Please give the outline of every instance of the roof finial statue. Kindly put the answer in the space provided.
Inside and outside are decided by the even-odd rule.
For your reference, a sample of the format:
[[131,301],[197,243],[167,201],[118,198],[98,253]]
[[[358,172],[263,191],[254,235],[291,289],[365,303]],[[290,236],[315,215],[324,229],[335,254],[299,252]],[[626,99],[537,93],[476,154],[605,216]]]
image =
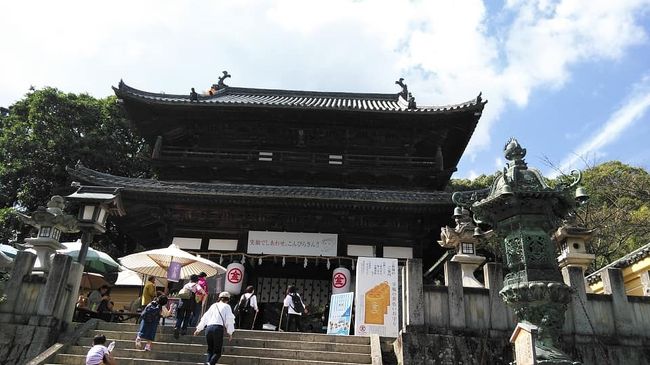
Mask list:
[[222,77],[219,77],[217,87],[219,89],[226,87],[228,87],[229,86],[225,84],[224,81],[226,78],[230,78],[232,76],[227,72],[229,71],[222,71],[223,75]]
[[411,93],[409,91],[408,96],[408,109],[416,109],[417,107],[415,100],[415,99]]
[[195,88],[191,88],[190,99],[191,102],[198,101],[198,95],[195,90]]
[[404,78],[399,78],[399,80],[395,81],[395,84],[399,85],[402,89],[402,91],[397,95],[403,96],[401,97],[405,100],[408,100],[408,96],[409,96],[407,85],[403,82],[404,80]]

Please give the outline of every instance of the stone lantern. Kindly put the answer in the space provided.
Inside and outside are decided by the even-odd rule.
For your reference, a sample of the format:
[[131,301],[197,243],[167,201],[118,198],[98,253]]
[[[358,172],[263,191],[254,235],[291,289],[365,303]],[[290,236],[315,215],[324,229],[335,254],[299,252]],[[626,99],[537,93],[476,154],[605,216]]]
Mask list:
[[[553,239],[558,247],[560,254],[557,259],[564,281],[568,286],[568,267],[580,267],[584,273],[588,266],[592,264],[595,259],[595,255],[587,252],[586,248],[586,244],[590,241],[594,231],[582,227],[569,224],[565,224],[559,228],[553,235]],[[589,285],[585,285],[587,292],[591,292]]]
[[39,206],[31,215],[27,215],[20,213],[15,213],[22,222],[38,229],[37,237],[27,238],[25,241],[35,252],[37,256],[34,268],[35,271],[49,272],[51,265],[51,257],[57,250],[65,248],[59,241],[61,233],[73,233],[79,231],[76,220],[74,216],[63,213],[65,202],[63,198],[57,195],[52,197],[46,207]]
[[456,204],[471,209],[477,222],[491,225],[494,232],[504,241],[506,261],[509,272],[504,279],[504,286],[500,293],[503,300],[512,307],[520,323],[528,323],[540,329],[534,345],[534,359],[518,359],[515,363],[560,364],[577,364],[558,347],[567,307],[571,299],[571,289],[564,282],[556,261],[556,247],[550,235],[576,206],[573,191],[581,179],[580,171],[571,171],[575,181],[568,185],[562,185],[552,188],[547,185],[539,171],[529,168],[524,160],[527,151],[520,146],[516,139],[511,138],[503,149],[508,165],[496,178],[491,188],[481,191],[453,193],[452,198]]
[[456,253],[451,259],[452,262],[457,262],[461,264],[462,278],[463,286],[468,287],[477,287],[482,288],[483,286],[474,276],[474,271],[485,261],[485,257],[476,255],[476,246],[483,235],[480,230],[473,222],[469,212],[466,208],[456,207],[454,210],[454,218],[457,225],[453,228],[446,226],[441,229],[441,239],[437,243],[445,248],[454,249]]

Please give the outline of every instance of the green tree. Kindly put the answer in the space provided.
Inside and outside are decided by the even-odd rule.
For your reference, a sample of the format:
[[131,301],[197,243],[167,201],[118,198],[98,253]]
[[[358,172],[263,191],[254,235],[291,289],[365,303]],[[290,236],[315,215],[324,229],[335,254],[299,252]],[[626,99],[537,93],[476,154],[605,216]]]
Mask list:
[[[115,97],[97,99],[85,94],[66,94],[54,88],[45,88],[30,93],[10,107],[8,114],[0,114],[0,214],[0,241],[5,242],[15,235],[20,239],[26,235],[26,228],[19,225],[12,217],[11,210],[32,211],[40,205],[45,205],[52,195],[66,195],[72,192],[71,179],[65,169],[66,166],[74,166],[79,160],[85,165],[101,171],[122,176],[144,177],[150,174],[146,161],[142,158],[148,151],[143,139],[133,133]],[[122,242],[110,242],[125,238],[118,233],[101,239],[110,246],[122,245]]]
[[446,192],[465,191],[478,190],[488,188],[492,185],[496,177],[496,173],[488,175],[483,174],[473,179],[451,179],[448,184],[445,190]]
[[609,161],[587,169],[583,172],[583,184],[590,196],[589,202],[577,210],[577,221],[588,228],[596,230],[591,243],[591,250],[596,255],[595,270],[650,242],[650,174],[644,169],[627,165],[617,161]]

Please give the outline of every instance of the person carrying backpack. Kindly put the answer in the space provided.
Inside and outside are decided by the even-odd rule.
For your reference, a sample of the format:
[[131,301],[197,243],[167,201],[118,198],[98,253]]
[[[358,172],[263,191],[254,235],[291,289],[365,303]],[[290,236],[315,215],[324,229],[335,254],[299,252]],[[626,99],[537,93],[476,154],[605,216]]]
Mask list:
[[197,309],[197,305],[195,299],[196,295],[204,292],[198,284],[199,277],[194,274],[190,276],[190,282],[184,285],[182,289],[179,291],[178,296],[181,300],[181,301],[177,309],[177,319],[174,331],[174,337],[179,339],[179,334],[185,335],[186,333],[192,317]]
[[243,329],[253,329],[255,317],[259,311],[257,301],[256,295],[254,294],[255,290],[253,286],[247,286],[245,293],[241,297],[237,305],[236,310],[236,314],[238,317],[238,328]]
[[154,341],[158,325],[161,317],[169,317],[171,314],[166,307],[168,300],[167,296],[161,295],[148,304],[142,312],[140,319],[140,325],[135,342],[136,348],[140,349],[142,345],[142,340],[148,341],[144,348],[145,351],[151,351],[153,341]]
[[[295,328],[295,332],[302,332],[301,319],[302,314],[306,312],[304,303],[301,298],[296,289],[294,285],[290,285],[287,290],[287,294],[284,300],[283,306],[287,309],[287,332],[291,331],[292,327]],[[291,323],[295,324],[293,327]]]

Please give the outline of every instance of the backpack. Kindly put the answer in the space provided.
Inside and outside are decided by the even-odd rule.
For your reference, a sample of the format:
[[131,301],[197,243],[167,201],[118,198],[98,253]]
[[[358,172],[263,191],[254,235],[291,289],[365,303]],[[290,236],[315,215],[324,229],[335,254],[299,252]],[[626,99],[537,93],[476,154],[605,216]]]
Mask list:
[[191,289],[188,289],[184,287],[179,291],[178,296],[180,299],[187,300],[192,299],[195,294]]
[[250,297],[246,298],[247,297],[243,294],[238,304],[237,312],[241,315],[247,314],[251,312],[252,308],[250,305],[250,299],[252,295]]
[[303,313],[304,311],[304,307],[302,302],[301,299],[297,293],[292,293],[291,296],[293,304],[292,307],[293,310],[298,313]]
[[157,322],[159,320],[161,311],[161,306],[156,302],[151,302],[146,306],[141,315],[141,320],[147,323]]

